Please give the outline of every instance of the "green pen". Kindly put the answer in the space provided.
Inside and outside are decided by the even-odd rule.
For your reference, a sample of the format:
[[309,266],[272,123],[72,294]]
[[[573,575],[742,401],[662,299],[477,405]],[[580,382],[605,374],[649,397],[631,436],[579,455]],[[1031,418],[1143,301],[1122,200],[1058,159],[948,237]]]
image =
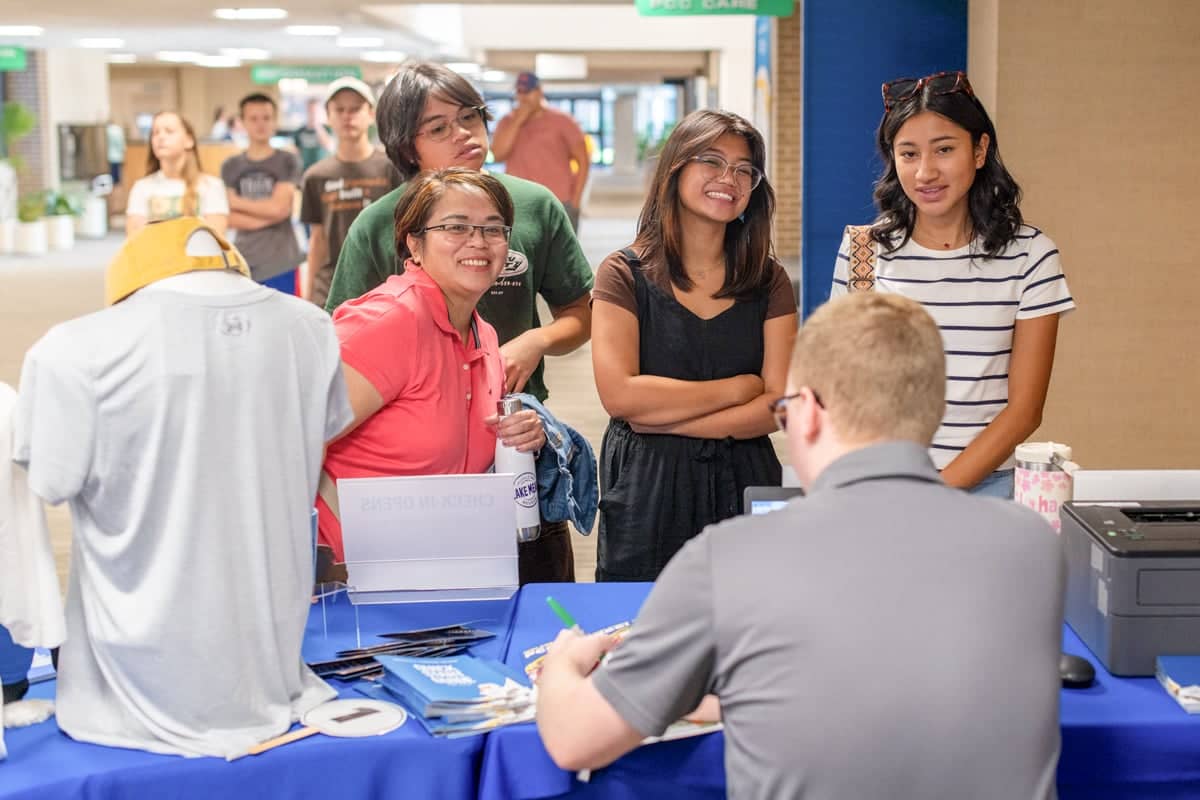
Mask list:
[[547,596],[546,601],[550,608],[560,620],[565,628],[583,634],[583,631],[574,618],[560,603],[551,596]]

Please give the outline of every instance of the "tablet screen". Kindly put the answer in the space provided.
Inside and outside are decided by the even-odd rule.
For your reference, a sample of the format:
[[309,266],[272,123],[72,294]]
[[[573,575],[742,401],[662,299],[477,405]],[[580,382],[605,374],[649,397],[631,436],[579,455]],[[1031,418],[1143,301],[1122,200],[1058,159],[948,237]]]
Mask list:
[[780,499],[778,500],[752,500],[750,512],[753,516],[767,513],[781,509],[787,505],[788,501]]

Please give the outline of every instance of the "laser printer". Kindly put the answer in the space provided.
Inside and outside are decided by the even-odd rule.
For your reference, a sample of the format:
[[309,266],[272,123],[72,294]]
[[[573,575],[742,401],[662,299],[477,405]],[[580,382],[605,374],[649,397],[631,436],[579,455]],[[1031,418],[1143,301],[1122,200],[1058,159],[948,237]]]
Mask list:
[[1200,500],[1081,502],[1065,502],[1060,509],[1061,533],[1069,568],[1065,610],[1066,621],[1111,673],[1122,676],[1154,676],[1156,656],[1177,654],[1200,655]]

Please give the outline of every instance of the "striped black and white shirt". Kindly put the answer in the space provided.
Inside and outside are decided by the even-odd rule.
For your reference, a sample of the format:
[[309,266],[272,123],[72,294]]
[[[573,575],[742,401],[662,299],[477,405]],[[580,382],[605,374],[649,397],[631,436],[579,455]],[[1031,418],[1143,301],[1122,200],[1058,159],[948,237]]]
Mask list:
[[[941,426],[935,435],[930,454],[939,470],[951,462],[1006,406],[1008,397],[1008,375],[1015,321],[1068,311],[1075,307],[1061,266],[1058,248],[1043,232],[1024,225],[1002,253],[991,259],[979,255],[979,241],[958,250],[936,251],[921,246],[911,240],[893,252],[877,255],[875,290],[899,293],[922,303],[941,329],[947,361],[947,409]],[[845,236],[840,246],[830,298],[847,293],[848,240]],[[1010,457],[999,469],[1011,468],[1014,460]]]

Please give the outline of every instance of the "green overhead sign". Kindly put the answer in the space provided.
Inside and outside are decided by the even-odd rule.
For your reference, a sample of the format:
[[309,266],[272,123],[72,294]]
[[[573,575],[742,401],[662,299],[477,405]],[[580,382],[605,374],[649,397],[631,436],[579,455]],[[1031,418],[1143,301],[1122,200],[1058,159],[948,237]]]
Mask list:
[[0,45],[0,71],[22,71],[26,69],[26,52],[25,48],[17,46],[8,46]]
[[795,0],[635,0],[638,13],[643,16],[721,15],[732,14],[772,16],[789,16],[794,12]]
[[361,69],[355,65],[302,65],[280,64],[255,64],[252,68],[252,82],[259,84],[275,84],[282,79],[302,79],[314,84],[327,84],[341,77],[349,76],[362,79]]

